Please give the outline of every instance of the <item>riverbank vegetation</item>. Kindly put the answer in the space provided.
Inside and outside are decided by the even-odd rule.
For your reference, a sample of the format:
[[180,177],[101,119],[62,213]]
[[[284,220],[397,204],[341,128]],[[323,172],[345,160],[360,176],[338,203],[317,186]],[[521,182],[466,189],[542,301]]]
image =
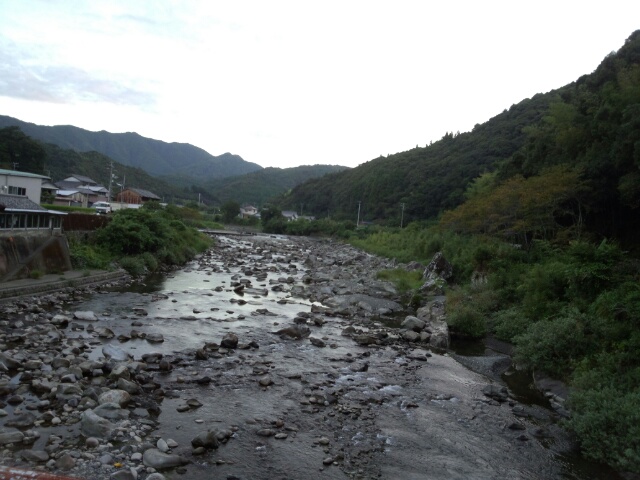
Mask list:
[[403,230],[372,229],[365,238],[350,240],[355,246],[402,261],[419,261],[426,264],[438,250],[452,263],[454,275],[446,292],[448,321],[455,336],[480,337],[490,333],[515,345],[515,362],[521,366],[566,380],[573,388],[569,403],[573,414],[567,425],[577,432],[584,452],[590,457],[624,470],[640,471],[640,436],[637,431],[640,419],[640,262],[611,241],[590,242],[577,239],[566,243],[540,239],[532,240],[528,248],[492,237],[454,233],[440,224],[427,228],[409,227]]
[[196,254],[205,250],[211,245],[212,240],[207,236],[199,232],[196,228],[219,228],[220,226],[203,217],[197,209],[181,208],[173,206],[164,207],[151,203],[139,209],[124,209],[110,214],[112,218],[110,222],[85,241],[70,240],[71,259],[75,269],[111,269],[115,264],[125,269],[132,275],[139,275],[166,266],[180,265],[193,258]]
[[[634,32],[620,50],[607,56],[595,71],[562,88],[521,102],[467,134],[448,134],[435,144],[374,160],[352,170],[302,184],[281,200],[282,209],[302,202],[316,212],[335,212],[335,219],[342,215],[377,220],[378,226],[354,229],[345,235],[351,243],[365,250],[404,262],[417,261],[427,264],[438,250],[454,265],[447,292],[447,316],[454,336],[481,337],[489,333],[514,344],[517,364],[567,381],[573,390],[568,401],[572,416],[565,424],[576,432],[585,455],[621,470],[640,473],[640,247],[637,239],[640,234],[640,31]],[[416,218],[421,219],[405,228],[387,228]],[[285,232],[290,234],[295,227],[286,225]]]

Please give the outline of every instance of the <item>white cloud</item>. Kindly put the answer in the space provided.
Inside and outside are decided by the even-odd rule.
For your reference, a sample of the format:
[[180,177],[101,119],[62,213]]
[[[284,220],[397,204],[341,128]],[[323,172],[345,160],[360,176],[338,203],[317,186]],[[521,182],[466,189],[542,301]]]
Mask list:
[[0,0],[0,113],[34,123],[71,124],[92,130],[133,131],[160,140],[189,142],[217,155],[229,150],[261,165],[282,167],[315,163],[354,165],[440,138],[446,131],[467,131],[526,97],[564,85],[595,69],[607,52],[619,48],[634,29],[640,6],[621,0],[611,0],[606,9],[583,1],[578,9],[568,2],[489,2],[357,1],[342,2],[256,1],[158,1],[150,2],[110,1],[82,2],[68,1]]

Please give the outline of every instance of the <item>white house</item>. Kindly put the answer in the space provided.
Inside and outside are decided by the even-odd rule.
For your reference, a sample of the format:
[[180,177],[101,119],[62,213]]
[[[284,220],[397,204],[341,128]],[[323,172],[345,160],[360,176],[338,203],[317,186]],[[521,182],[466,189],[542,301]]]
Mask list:
[[14,195],[27,198],[36,204],[40,204],[43,183],[50,181],[50,178],[45,176],[31,173],[11,170],[0,169],[0,194],[7,195]]
[[251,205],[245,205],[247,206],[242,206],[240,209],[240,217],[243,218],[247,218],[256,217],[259,213],[258,209],[255,207]]
[[288,222],[289,221],[292,221],[297,219],[298,217],[298,215],[296,211],[282,211],[282,216],[286,218]]

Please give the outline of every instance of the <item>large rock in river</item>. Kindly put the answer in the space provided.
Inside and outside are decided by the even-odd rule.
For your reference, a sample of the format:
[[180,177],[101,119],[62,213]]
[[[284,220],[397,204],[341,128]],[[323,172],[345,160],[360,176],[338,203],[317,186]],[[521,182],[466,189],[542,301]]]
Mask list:
[[83,412],[81,420],[81,431],[85,436],[90,437],[109,438],[115,427],[110,421],[98,415],[90,409]]
[[154,468],[159,470],[177,467],[189,463],[189,460],[179,455],[164,453],[154,447],[145,451],[143,455],[143,462],[145,466]]

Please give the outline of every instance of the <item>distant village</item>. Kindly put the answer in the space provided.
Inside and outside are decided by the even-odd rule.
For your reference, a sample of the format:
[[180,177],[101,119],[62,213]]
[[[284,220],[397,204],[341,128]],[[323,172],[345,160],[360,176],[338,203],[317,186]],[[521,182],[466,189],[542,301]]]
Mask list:
[[108,188],[85,176],[74,174],[61,181],[53,183],[49,177],[32,173],[13,170],[0,169],[0,229],[39,229],[60,230],[62,218],[66,213],[43,208],[42,203],[63,206],[73,206],[90,208],[99,203],[104,202],[110,203],[110,209],[115,210],[122,208],[138,208],[148,201],[162,201],[159,196],[146,190],[132,187],[124,188],[115,195],[111,195]]
[[[150,201],[161,202],[162,198],[151,192],[143,189],[131,187],[123,188],[114,195],[103,185],[86,176],[75,174],[55,183],[47,176],[13,170],[0,169],[0,230],[16,230],[47,229],[53,231],[60,230],[65,212],[47,209],[41,204],[74,207],[96,208],[108,203],[108,212],[125,208],[138,208]],[[254,206],[244,204],[237,215],[244,219],[260,219],[260,210]],[[288,221],[301,219],[315,220],[315,217],[298,215],[297,211],[281,211],[282,216]],[[97,208],[96,213],[107,213],[101,208]]]

